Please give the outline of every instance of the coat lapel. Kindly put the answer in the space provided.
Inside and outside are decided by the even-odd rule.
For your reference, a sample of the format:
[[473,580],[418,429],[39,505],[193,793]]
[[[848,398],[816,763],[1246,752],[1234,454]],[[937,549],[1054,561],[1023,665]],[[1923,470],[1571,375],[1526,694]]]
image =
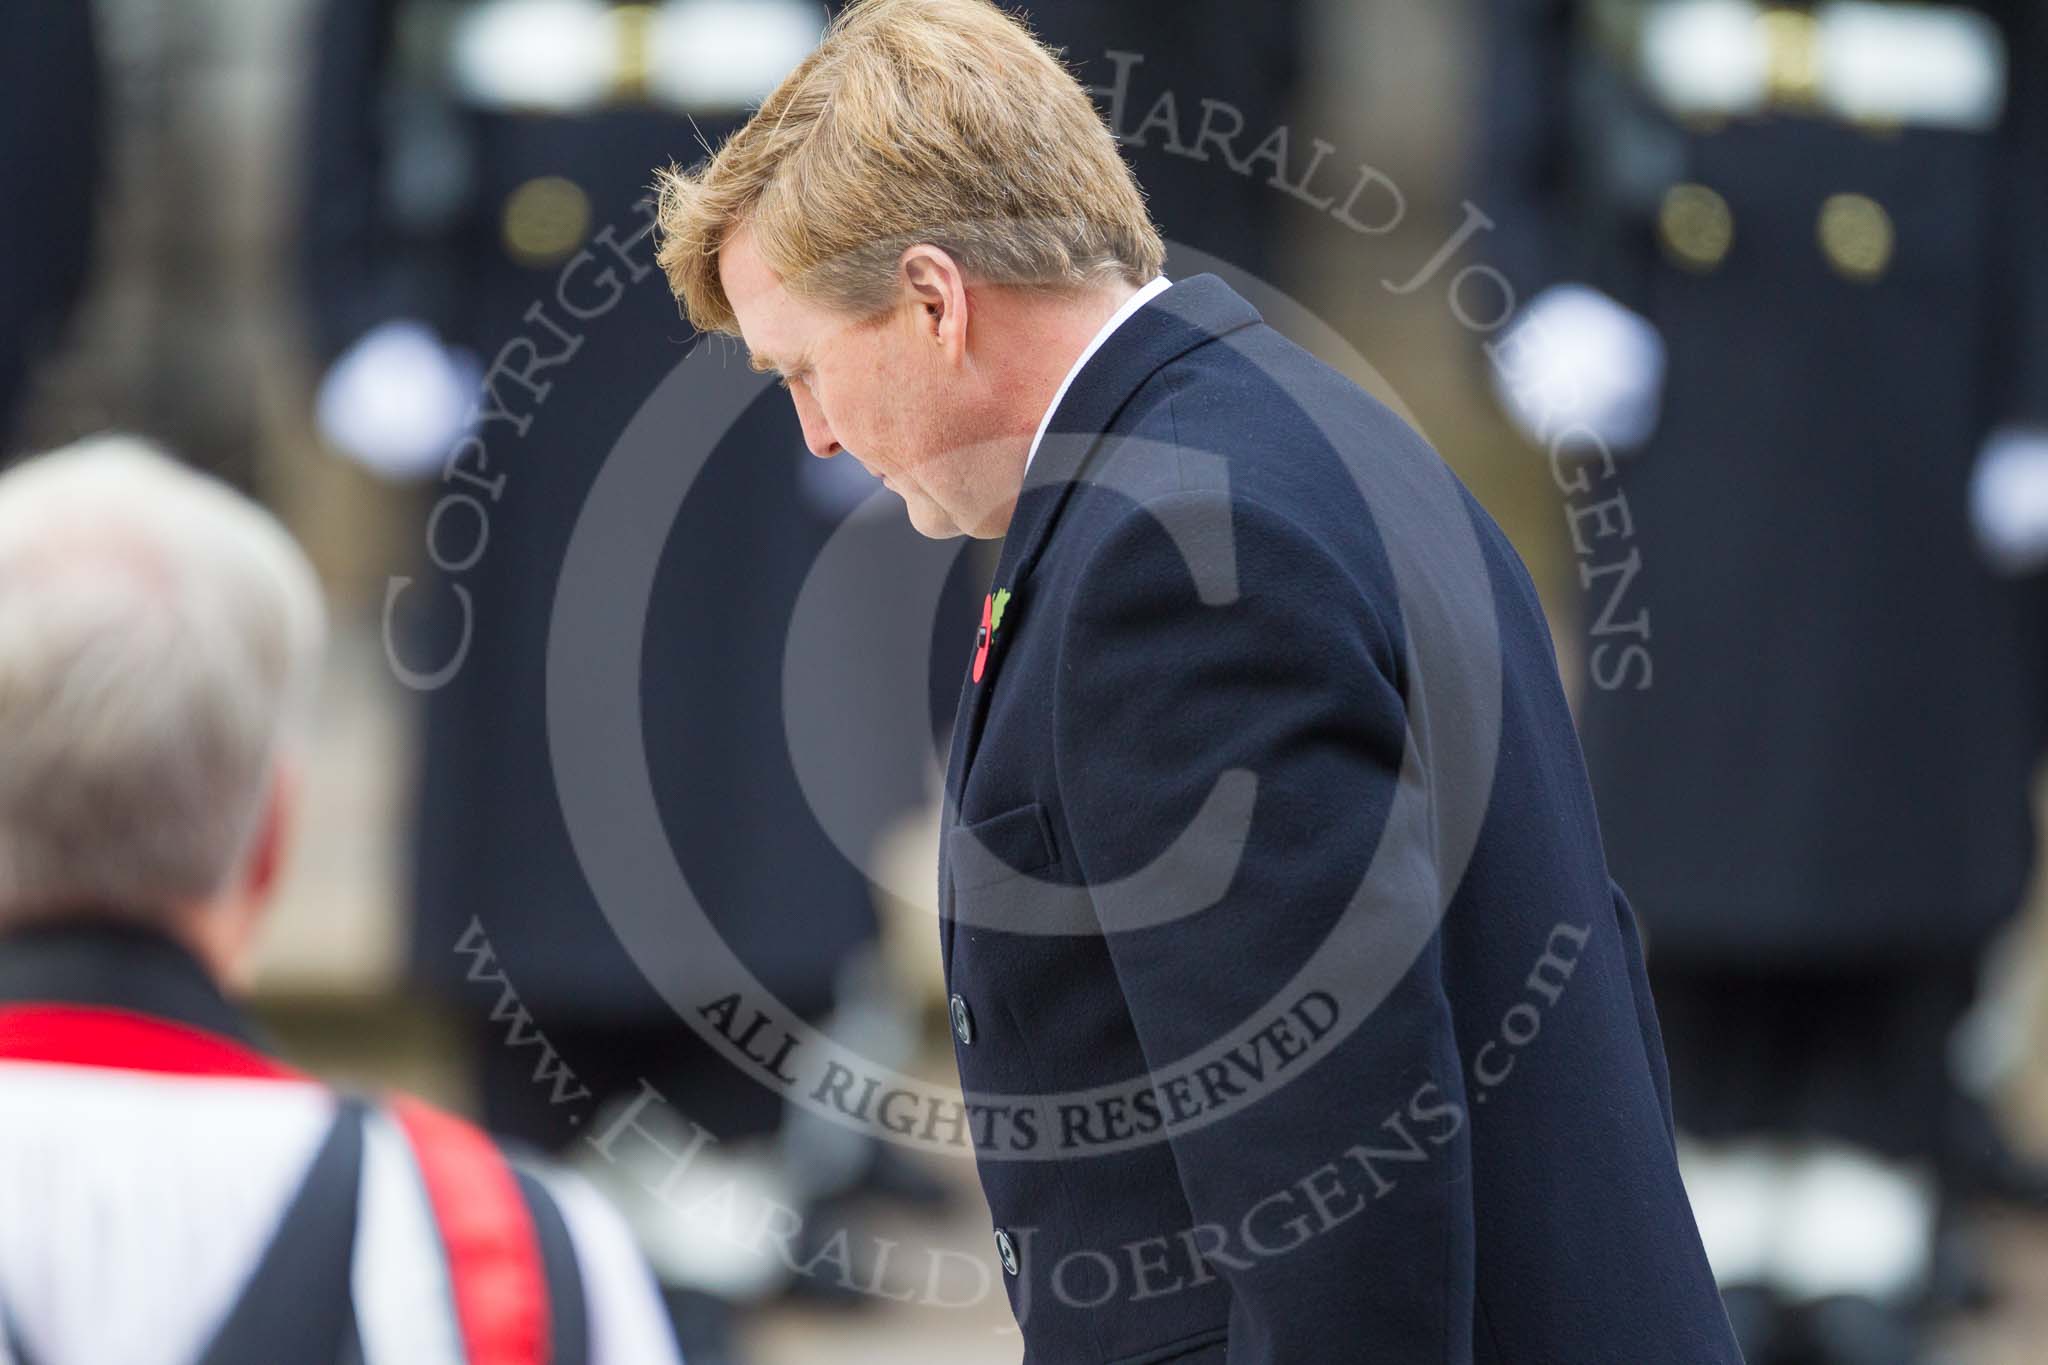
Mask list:
[[980,682],[973,680],[971,659],[958,704],[947,786],[947,826],[954,824],[995,686],[999,686],[1005,647],[1032,609],[1028,580],[1071,493],[1103,438],[1135,394],[1162,368],[1207,342],[1262,320],[1256,310],[1214,275],[1200,275],[1165,290],[1126,320],[1077,374],[1057,408],[1028,471],[989,592],[1011,592],[1001,630],[996,631]]
[[1135,394],[1162,368],[1205,343],[1263,320],[1255,309],[1214,275],[1200,275],[1167,289],[1128,318],[1077,374],[1057,408],[1025,480],[990,589],[1012,593],[1002,630],[996,632],[979,683],[973,677],[972,651],[958,702],[945,791],[940,866],[943,960],[950,965],[954,936],[951,874],[944,835],[958,823],[966,785],[1008,646],[1033,607],[1028,581],[1058,519],[1102,439]]
[[1263,320],[1255,309],[1214,275],[1199,275],[1166,290],[1132,315],[1089,361],[1070,386],[1054,414],[1041,447],[1028,472],[995,575],[995,585],[1018,591],[1032,571],[1076,482],[1081,480],[1105,433],[1112,428],[1133,396],[1160,370],[1201,345]]

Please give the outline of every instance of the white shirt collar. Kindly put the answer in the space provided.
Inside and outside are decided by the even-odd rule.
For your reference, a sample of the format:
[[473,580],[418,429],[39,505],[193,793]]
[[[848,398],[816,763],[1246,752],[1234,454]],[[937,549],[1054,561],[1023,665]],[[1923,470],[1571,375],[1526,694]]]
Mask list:
[[1137,290],[1108,320],[1087,346],[1065,376],[1040,421],[1029,451],[1025,468],[1027,472],[1044,438],[1051,421],[1073,382],[1088,362],[1120,326],[1149,301],[1170,287],[1172,282],[1163,275]]

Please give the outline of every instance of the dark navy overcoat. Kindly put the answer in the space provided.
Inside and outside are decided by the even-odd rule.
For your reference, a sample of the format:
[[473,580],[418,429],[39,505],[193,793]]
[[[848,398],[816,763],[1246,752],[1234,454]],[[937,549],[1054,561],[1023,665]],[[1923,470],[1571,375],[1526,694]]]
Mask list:
[[1180,282],[1136,313],[1078,373],[1034,459],[1002,552],[957,714],[941,865],[942,935],[958,1062],[1005,1280],[1031,1362],[1737,1362],[1677,1170],[1661,1046],[1629,906],[1610,878],[1548,631],[1518,556],[1422,439],[1379,402],[1284,338],[1217,278]]

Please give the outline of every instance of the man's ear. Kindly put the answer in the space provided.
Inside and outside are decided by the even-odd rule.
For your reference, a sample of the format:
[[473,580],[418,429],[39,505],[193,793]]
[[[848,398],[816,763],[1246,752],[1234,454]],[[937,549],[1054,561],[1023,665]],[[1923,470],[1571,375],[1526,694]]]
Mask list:
[[300,781],[297,767],[282,760],[275,766],[237,886],[214,902],[187,910],[183,926],[184,937],[222,986],[233,994],[245,994],[251,985],[257,939],[282,878],[289,835],[298,801]]
[[280,760],[276,765],[248,857],[245,890],[246,899],[254,906],[265,906],[275,895],[282,878],[291,831],[298,804],[301,780],[297,766],[289,760]]
[[918,335],[944,348],[949,362],[964,358],[968,325],[968,294],[965,279],[957,261],[941,248],[924,243],[907,248],[900,260],[899,272],[906,303],[911,311]]

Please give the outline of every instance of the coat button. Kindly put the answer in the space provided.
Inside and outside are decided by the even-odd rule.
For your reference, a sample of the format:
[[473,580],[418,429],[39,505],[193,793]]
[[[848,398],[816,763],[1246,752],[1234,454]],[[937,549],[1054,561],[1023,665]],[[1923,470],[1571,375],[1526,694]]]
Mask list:
[[972,1045],[974,1039],[974,1030],[971,1016],[966,1002],[960,994],[952,994],[949,1005],[953,1031],[959,1043],[964,1046]]
[[1020,1273],[1020,1262],[1014,1242],[1007,1231],[999,1228],[995,1232],[995,1240],[1000,1260],[1006,1273],[1014,1277]]

